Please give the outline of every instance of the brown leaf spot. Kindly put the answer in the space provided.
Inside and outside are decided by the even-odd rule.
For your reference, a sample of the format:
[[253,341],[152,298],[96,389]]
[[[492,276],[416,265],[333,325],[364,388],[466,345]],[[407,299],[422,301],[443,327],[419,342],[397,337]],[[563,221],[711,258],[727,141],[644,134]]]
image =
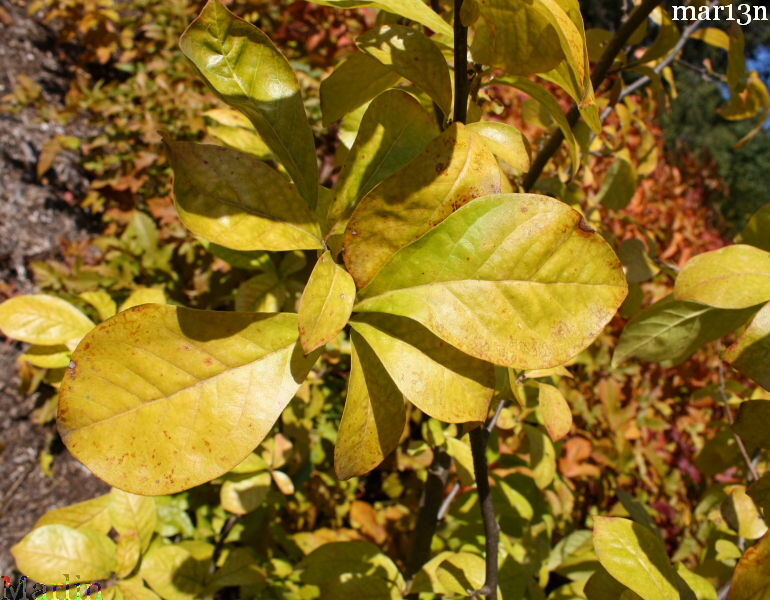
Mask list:
[[596,233],[596,230],[591,227],[589,223],[582,216],[578,224],[578,228],[583,231],[589,233]]
[[71,360],[67,368],[69,374],[72,379],[76,378],[77,374],[77,365],[75,361]]

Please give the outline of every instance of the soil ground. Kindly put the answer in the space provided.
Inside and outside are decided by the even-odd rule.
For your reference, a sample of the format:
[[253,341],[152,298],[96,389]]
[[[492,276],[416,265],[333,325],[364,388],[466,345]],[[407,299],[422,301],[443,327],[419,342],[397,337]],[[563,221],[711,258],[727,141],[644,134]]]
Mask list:
[[[43,144],[55,134],[77,135],[84,126],[76,122],[66,126],[40,121],[31,108],[20,112],[0,113],[0,300],[9,295],[34,292],[35,287],[30,268],[31,261],[57,257],[63,239],[76,240],[88,235],[88,220],[64,199],[81,197],[87,184],[74,155],[56,161],[54,171],[44,183],[36,176],[36,165]],[[20,396],[16,360],[23,347],[0,336],[0,497],[0,575],[12,575],[15,569],[9,549],[26,534],[37,519],[48,510],[88,499],[109,489],[61,447],[55,455],[52,478],[42,473],[38,459],[47,439],[55,433],[54,424],[41,427],[31,422],[30,415],[41,399],[36,395]],[[30,15],[23,5],[0,0],[0,97],[12,92],[20,75],[25,75],[42,87],[42,102],[60,104],[68,86],[70,70],[66,55],[57,45],[55,33]]]

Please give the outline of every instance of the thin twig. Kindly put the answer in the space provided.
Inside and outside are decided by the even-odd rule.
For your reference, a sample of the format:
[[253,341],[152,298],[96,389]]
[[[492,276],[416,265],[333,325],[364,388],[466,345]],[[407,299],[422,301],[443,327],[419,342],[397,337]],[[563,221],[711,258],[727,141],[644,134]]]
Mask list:
[[497,590],[499,577],[498,553],[500,528],[497,522],[489,481],[489,473],[486,455],[487,444],[490,434],[484,426],[470,431],[470,438],[474,469],[485,535],[485,558],[486,566],[485,581],[482,588],[474,592],[473,596],[482,596],[489,600],[497,600]]
[[732,428],[735,422],[729,402],[729,399],[726,392],[724,372],[724,367],[721,359],[718,366],[719,386],[719,391],[724,407],[727,420],[731,427],[732,432],[744,461],[747,467],[749,481],[752,482],[759,479],[759,475],[742,439]]
[[[598,89],[606,78],[615,59],[624,47],[631,36],[661,2],[661,0],[644,0],[621,26],[616,34],[610,42],[593,70],[591,79],[594,89]],[[559,148],[564,140],[564,136],[561,129],[557,129],[550,136],[537,155],[523,182],[524,191],[528,191],[532,188],[547,164]],[[577,105],[573,105],[566,116],[571,128],[579,121],[580,113]]]
[[467,119],[468,98],[470,87],[470,80],[468,74],[468,28],[463,26],[460,16],[463,0],[454,0],[454,17],[453,21],[454,35],[454,60],[455,82],[454,114],[453,118],[454,122],[465,123]]

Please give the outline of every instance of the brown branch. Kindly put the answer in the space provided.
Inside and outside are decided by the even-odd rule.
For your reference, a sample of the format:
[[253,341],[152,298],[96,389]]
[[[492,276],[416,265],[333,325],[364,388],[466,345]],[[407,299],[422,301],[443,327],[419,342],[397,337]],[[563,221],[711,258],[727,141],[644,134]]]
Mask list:
[[[594,89],[598,89],[605,80],[614,61],[636,29],[644,22],[652,11],[660,4],[662,0],[645,0],[636,8],[622,25],[608,45],[592,72],[591,81]],[[532,188],[547,164],[560,147],[564,140],[564,136],[561,130],[557,129],[550,136],[537,155],[523,182],[524,191],[528,191]],[[580,118],[580,113],[577,105],[573,105],[566,116],[570,126],[574,126]]]
[[748,476],[749,482],[753,482],[759,479],[759,474],[753,461],[750,456],[742,439],[732,428],[735,422],[729,402],[726,390],[724,372],[724,366],[720,359],[718,370],[719,380],[719,391],[721,399],[724,405],[725,414],[742,457],[746,465],[748,472]]
[[470,89],[470,81],[468,73],[468,28],[464,27],[460,16],[463,0],[454,0],[454,16],[453,20],[454,36],[454,61],[455,83],[454,113],[453,118],[454,122],[465,123],[467,119],[468,98]]

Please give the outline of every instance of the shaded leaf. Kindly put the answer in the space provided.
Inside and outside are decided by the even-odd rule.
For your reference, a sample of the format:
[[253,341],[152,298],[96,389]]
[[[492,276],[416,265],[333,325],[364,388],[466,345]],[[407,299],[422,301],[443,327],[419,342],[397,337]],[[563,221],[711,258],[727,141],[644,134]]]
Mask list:
[[177,210],[184,225],[194,233],[207,240],[234,250],[284,250],[321,248],[320,230],[306,204],[287,180],[279,173],[253,156],[225,147],[187,142],[172,142],[168,144],[171,163],[175,173],[174,192]]
[[413,243],[397,252],[371,283],[359,293],[362,301],[353,309],[360,312],[384,312],[408,317],[421,323],[439,337],[467,354],[496,364],[523,369],[547,368],[562,364],[592,342],[618,308],[626,294],[626,282],[619,261],[602,237],[585,226],[579,213],[554,199],[532,194],[511,194],[490,196],[472,201]]
[[255,510],[262,504],[270,490],[271,484],[270,472],[264,471],[253,475],[248,475],[228,480],[223,483],[220,492],[220,502],[224,509],[239,515],[243,515]]
[[400,79],[400,75],[373,57],[363,52],[358,52],[351,55],[343,62],[325,79],[320,83],[320,99],[323,118],[323,124],[327,126],[366,103],[397,83]]
[[741,326],[753,315],[756,309],[730,310],[718,309],[694,302],[679,301],[668,296],[643,310],[630,320],[623,331],[613,357],[613,365],[617,365],[629,358],[635,357],[645,361],[658,362],[675,365],[684,361],[705,344],[720,338]]
[[544,489],[552,483],[556,473],[556,453],[550,438],[545,433],[542,429],[528,425],[524,426],[529,445],[530,464],[534,481],[538,488]]
[[263,160],[271,157],[272,153],[260,136],[249,119],[242,112],[228,108],[214,108],[203,113],[207,123],[206,128],[207,133],[217,138],[226,145],[237,150],[253,155]]
[[612,210],[619,210],[627,207],[636,192],[637,178],[635,170],[632,164],[621,157],[617,157],[609,168],[601,187],[595,199],[596,202]]
[[729,347],[723,354],[723,358],[744,374],[766,389],[770,390],[770,304],[766,304],[756,315],[752,321],[736,342]]
[[335,198],[329,212],[330,224],[347,217],[359,201],[378,184],[403,167],[425,149],[426,145],[438,135],[439,131],[434,118],[425,111],[414,97],[402,90],[388,90],[373,100],[364,114],[359,130],[344,166],[339,176]]
[[72,453],[105,481],[124,490],[156,495],[175,492],[211,480],[237,465],[262,441],[303,380],[316,357],[304,358],[297,344],[297,315],[202,311],[163,305],[143,305],[119,314],[95,328],[74,353],[60,390],[58,425],[64,442]]
[[413,83],[435,101],[446,116],[450,114],[452,103],[452,88],[448,65],[440,49],[423,32],[401,25],[384,25],[376,29],[371,30],[358,37],[357,44],[359,48]]
[[469,590],[477,590],[483,587],[485,579],[485,561],[483,557],[467,552],[458,552],[450,555],[443,559],[436,569],[436,577],[440,585],[440,589],[434,589],[437,593],[456,594],[465,597]]
[[298,314],[298,324],[300,340],[303,349],[307,354],[324,345],[336,337],[346,325],[352,311],[356,293],[355,283],[350,275],[341,267],[334,262],[330,252],[326,251],[319,259],[310,276],[299,303]]
[[181,545],[154,546],[142,559],[141,576],[157,594],[165,600],[190,600],[194,598],[200,598],[210,569],[210,559],[194,556],[192,552]]
[[743,244],[747,244],[761,249],[770,252],[770,204],[767,204],[752,215],[743,231],[737,236],[735,242]]
[[344,238],[344,258],[347,268],[359,287],[364,287],[399,249],[414,241],[457,209],[474,198],[501,191],[503,184],[503,177],[494,156],[486,149],[480,137],[470,132],[461,124],[454,124],[429,144],[425,150],[402,169],[386,179],[359,203],[348,223]]
[[368,472],[381,463],[397,446],[406,422],[406,409],[403,396],[374,352],[364,340],[354,331],[352,335],[351,372],[344,409],[336,441],[334,457],[335,472],[340,479],[345,479]]
[[768,431],[767,424],[770,420],[770,400],[748,400],[741,403],[733,428],[734,432],[737,433],[744,443],[753,448],[761,448],[770,449],[770,432]]
[[218,0],[209,0],[200,14],[191,24],[180,38],[180,48],[213,90],[229,105],[239,110],[248,117],[263,140],[287,170],[301,194],[312,208],[316,205],[318,173],[313,135],[307,120],[297,79],[290,65],[265,34],[252,25],[234,15]]

